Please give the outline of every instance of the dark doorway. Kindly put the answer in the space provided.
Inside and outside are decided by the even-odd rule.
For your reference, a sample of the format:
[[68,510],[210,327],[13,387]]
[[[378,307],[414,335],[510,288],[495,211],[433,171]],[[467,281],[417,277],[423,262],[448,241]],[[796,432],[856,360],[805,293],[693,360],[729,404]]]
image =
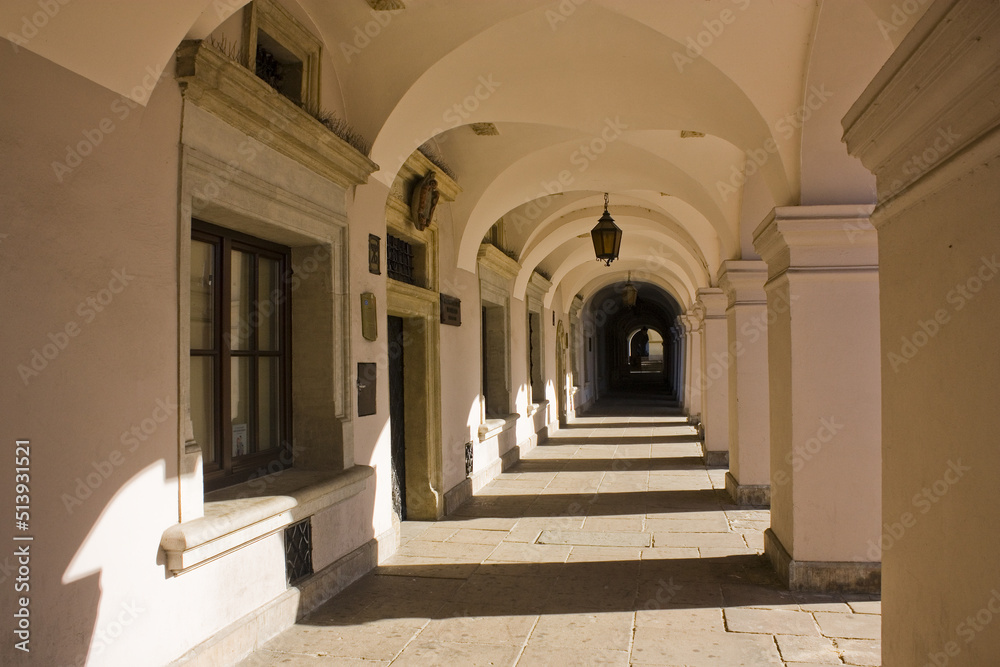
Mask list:
[[404,350],[403,319],[399,317],[389,316],[387,326],[389,369],[389,408],[393,495],[393,506],[400,519],[406,519],[405,431],[404,372]]

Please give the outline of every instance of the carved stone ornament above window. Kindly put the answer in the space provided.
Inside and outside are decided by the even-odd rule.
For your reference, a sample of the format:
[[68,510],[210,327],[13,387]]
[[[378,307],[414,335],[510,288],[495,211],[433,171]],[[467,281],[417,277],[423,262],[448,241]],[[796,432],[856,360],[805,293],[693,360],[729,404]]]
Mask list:
[[431,170],[414,188],[411,200],[411,214],[414,224],[418,230],[423,231],[431,224],[440,195],[436,173]]

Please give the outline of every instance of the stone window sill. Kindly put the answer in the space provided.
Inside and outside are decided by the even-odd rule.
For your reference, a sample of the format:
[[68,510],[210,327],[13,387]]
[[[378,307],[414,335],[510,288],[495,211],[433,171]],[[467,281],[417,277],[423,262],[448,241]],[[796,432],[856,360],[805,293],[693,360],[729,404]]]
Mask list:
[[546,408],[548,404],[548,399],[536,403],[530,404],[527,411],[527,416],[532,416],[536,413]]
[[166,567],[176,575],[244,547],[285,527],[356,495],[366,487],[368,477],[374,475],[374,469],[368,466],[355,466],[347,470],[338,472],[290,469],[207,494],[205,498],[204,517],[171,526],[162,534],[161,547],[166,555]]
[[498,419],[487,419],[480,425],[478,433],[480,442],[482,442],[514,427],[521,415],[514,413]]

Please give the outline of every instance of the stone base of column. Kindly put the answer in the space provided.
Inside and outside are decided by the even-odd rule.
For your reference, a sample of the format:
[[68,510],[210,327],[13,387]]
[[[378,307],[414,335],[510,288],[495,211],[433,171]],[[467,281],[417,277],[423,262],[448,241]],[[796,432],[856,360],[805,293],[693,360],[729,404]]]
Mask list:
[[703,457],[706,465],[710,467],[728,467],[729,463],[729,454],[728,450],[709,450],[705,449],[704,442],[701,442],[702,447]]
[[764,534],[765,542],[765,553],[780,579],[793,591],[876,593],[881,592],[881,562],[873,562],[795,561],[791,556],[771,529],[767,529]]
[[726,486],[726,490],[737,506],[758,507],[765,508],[770,506],[770,485],[740,485],[731,472],[727,472],[725,478]]

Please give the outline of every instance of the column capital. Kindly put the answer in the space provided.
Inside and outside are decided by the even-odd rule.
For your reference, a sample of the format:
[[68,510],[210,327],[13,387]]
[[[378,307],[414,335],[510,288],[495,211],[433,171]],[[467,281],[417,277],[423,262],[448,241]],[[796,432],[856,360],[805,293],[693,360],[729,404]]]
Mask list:
[[877,269],[878,265],[877,234],[870,221],[873,205],[830,205],[775,207],[754,232],[753,245],[767,265],[770,279],[789,271]]
[[722,289],[717,287],[710,287],[697,289],[697,299],[696,304],[703,313],[702,319],[714,319],[725,318],[725,313],[727,305],[727,301],[726,296]]
[[997,77],[997,45],[1000,40],[1000,16],[995,3],[972,0],[935,3],[908,33],[842,120],[847,150],[876,176],[880,216],[891,207],[893,216],[992,159],[1000,149],[995,130],[1000,119],[1000,108],[996,103]]
[[764,285],[767,279],[767,264],[762,260],[728,260],[723,262],[718,275],[718,284],[725,291],[730,307],[739,304],[766,304],[766,296]]

